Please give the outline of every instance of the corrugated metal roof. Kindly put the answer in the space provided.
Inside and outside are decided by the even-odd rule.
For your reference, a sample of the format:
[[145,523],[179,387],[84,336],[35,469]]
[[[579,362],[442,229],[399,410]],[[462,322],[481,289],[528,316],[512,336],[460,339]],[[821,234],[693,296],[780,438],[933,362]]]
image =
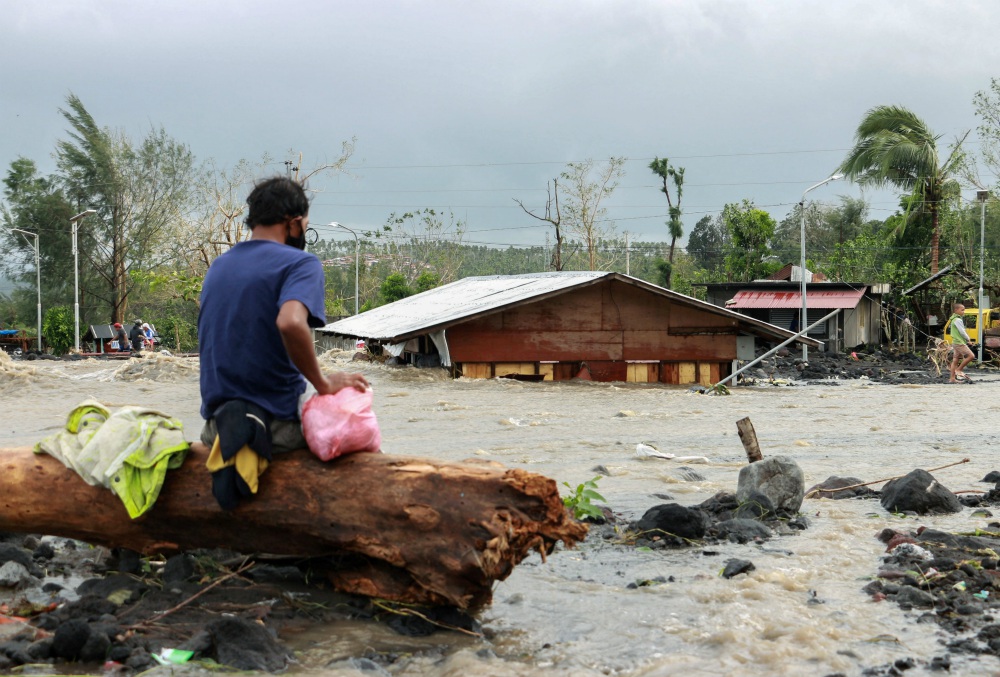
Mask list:
[[[802,308],[801,291],[792,291],[743,290],[736,293],[732,301],[726,303],[729,308],[780,308],[793,309]],[[807,304],[810,309],[855,308],[863,296],[865,288],[854,290],[807,290]]]
[[[327,325],[319,330],[326,333],[390,342],[397,342],[444,328],[476,316],[489,314],[505,308],[559,294],[570,288],[590,285],[611,277],[669,298],[680,303],[714,313],[730,316],[738,322],[742,330],[771,338],[790,338],[793,332],[622,274],[604,271],[563,271],[517,275],[469,277]],[[821,345],[816,340],[808,339],[809,345]]]
[[320,331],[383,340],[405,337],[489,311],[512,305],[525,300],[549,295],[569,288],[596,282],[610,274],[604,271],[562,272],[499,276],[468,277],[325,326]]
[[953,266],[949,265],[941,269],[935,274],[929,277],[901,293],[904,295],[909,295],[914,292],[922,289],[949,273],[952,272]]

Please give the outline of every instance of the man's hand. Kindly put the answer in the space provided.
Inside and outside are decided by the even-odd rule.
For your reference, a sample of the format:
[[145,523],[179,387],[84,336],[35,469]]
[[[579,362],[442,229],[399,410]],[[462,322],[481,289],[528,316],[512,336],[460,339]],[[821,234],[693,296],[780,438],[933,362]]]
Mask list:
[[324,376],[325,389],[317,389],[318,394],[333,394],[344,388],[352,387],[362,392],[370,386],[368,382],[361,374],[355,373],[335,372]]

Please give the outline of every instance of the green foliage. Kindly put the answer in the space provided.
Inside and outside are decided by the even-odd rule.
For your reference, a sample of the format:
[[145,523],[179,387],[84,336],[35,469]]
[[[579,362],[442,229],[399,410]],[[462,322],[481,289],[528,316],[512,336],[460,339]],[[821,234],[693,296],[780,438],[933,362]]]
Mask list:
[[381,299],[387,304],[412,295],[413,291],[407,284],[405,278],[399,272],[388,275],[381,285],[380,290]]
[[424,271],[416,278],[416,292],[419,293],[432,289],[440,285],[440,279],[438,275],[429,271]]
[[61,355],[66,353],[74,346],[75,336],[74,312],[67,306],[55,306],[50,308],[45,312],[43,320],[43,334],[45,341],[55,355]]
[[722,269],[724,263],[725,251],[729,238],[728,232],[720,216],[713,217],[705,215],[696,223],[689,236],[686,249],[689,256],[691,256],[697,266],[710,272],[714,272]]
[[579,520],[590,518],[602,518],[603,514],[601,508],[593,504],[593,500],[606,503],[606,499],[596,490],[600,475],[579,485],[574,489],[568,482],[562,483],[574,493],[563,498],[564,505],[571,510],[575,518]]
[[197,325],[196,321],[178,314],[164,316],[155,322],[156,330],[160,337],[160,347],[179,352],[196,352],[198,348]]
[[766,211],[755,208],[751,201],[744,199],[740,205],[726,204],[723,209],[722,219],[728,231],[731,243],[725,260],[728,273],[733,277],[734,281],[750,281],[764,277],[775,267],[764,260],[770,253],[769,243],[775,231],[775,221]]

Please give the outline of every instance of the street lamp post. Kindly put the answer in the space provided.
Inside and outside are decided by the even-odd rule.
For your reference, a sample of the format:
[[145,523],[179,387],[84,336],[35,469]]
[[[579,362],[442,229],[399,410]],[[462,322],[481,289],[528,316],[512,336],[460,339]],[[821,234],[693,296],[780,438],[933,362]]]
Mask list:
[[74,316],[75,320],[74,329],[74,343],[76,351],[80,352],[80,339],[79,324],[80,320],[79,311],[79,292],[77,232],[79,223],[83,218],[97,213],[95,209],[88,209],[70,218],[72,230],[72,250],[74,258],[74,286],[75,290],[74,303]]
[[977,303],[978,309],[977,325],[978,337],[978,363],[982,365],[983,357],[983,344],[985,340],[985,328],[982,326],[984,294],[983,295],[984,275],[985,213],[986,203],[990,193],[986,190],[977,190],[977,198],[981,204],[981,232],[980,255],[979,290]]
[[42,350],[42,324],[41,301],[40,272],[40,262],[39,241],[38,234],[15,228],[11,231],[19,233],[25,236],[32,236],[34,239],[34,245],[36,276],[37,302],[37,332],[36,349],[40,354]]
[[337,222],[331,222],[328,226],[340,228],[352,234],[355,240],[355,315],[359,315],[359,239],[357,233],[353,230]]
[[[801,314],[799,324],[800,331],[808,326],[807,315],[806,261],[806,247],[805,242],[806,238],[805,223],[805,201],[807,193],[830,182],[841,179],[845,175],[837,173],[808,188],[804,191],[802,200],[800,204],[800,270]],[[803,342],[802,349],[802,362],[808,362],[808,346]]]

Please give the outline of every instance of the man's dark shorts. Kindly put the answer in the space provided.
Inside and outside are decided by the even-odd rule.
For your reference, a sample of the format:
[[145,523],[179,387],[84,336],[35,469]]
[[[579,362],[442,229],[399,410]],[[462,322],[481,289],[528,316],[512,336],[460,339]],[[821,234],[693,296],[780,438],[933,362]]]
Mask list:
[[[271,424],[272,448],[273,453],[282,453],[299,449],[308,449],[307,444],[301,429],[300,421],[274,420]],[[214,419],[210,419],[203,427],[200,438],[205,445],[211,448],[217,434]]]

